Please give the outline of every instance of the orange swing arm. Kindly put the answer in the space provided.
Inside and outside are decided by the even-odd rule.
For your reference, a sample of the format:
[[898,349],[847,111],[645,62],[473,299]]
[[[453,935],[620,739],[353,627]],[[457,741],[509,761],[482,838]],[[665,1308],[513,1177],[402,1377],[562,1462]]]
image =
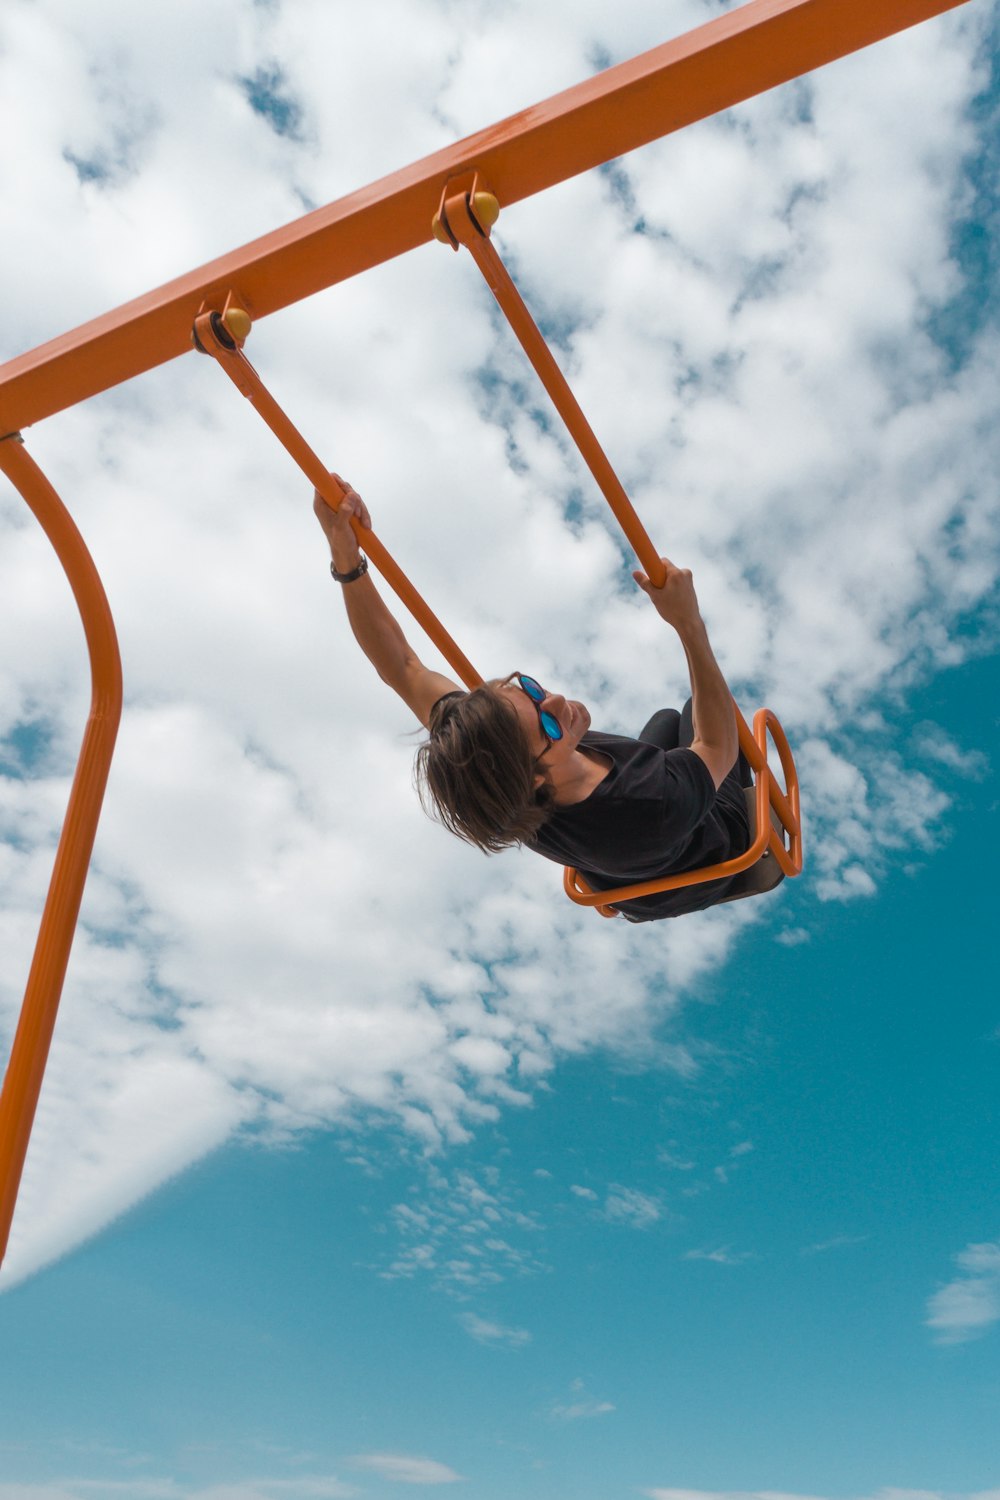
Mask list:
[[90,662],[92,689],[91,703],[20,1014],[0,1096],[0,1262],[6,1247],[76,926],[121,715],[122,675],[116,632],[100,577],[80,534],[58,495],[24,448],[18,432],[0,438],[0,467],[31,508],[54,548],[70,583],[83,623]]
[[[653,585],[662,583],[666,571],[626,492],[489,236],[499,214],[499,203],[473,170],[446,184],[433,225],[434,236],[457,251],[460,245],[468,249]],[[569,898],[581,905],[597,907],[603,915],[616,916],[613,903],[741,874],[770,850],[785,876],[796,876],[802,870],[802,842],[798,778],[790,747],[777,717],[766,707],[756,713],[752,732],[734,701],[740,747],[755,773],[757,834],[749,849],[736,858],[707,867],[603,891],[593,891],[576,868],[565,867],[564,886]],[[768,734],[777,748],[785,784],[783,792],[769,768]],[[781,830],[772,826],[772,808]]]
[[[220,310],[201,310],[195,321],[192,337],[198,351],[212,356],[252,405],[312,485],[331,508],[336,509],[346,493],[267,389],[241,348],[251,328],[250,314],[231,293]],[[351,526],[370,560],[470,691],[483,684],[482,678],[374,532],[363,528],[355,518]]]

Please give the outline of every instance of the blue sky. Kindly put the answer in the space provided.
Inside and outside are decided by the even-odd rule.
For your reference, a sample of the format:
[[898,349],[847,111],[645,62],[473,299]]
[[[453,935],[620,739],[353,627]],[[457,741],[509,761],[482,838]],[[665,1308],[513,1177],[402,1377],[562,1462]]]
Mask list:
[[[1000,1479],[1000,1226],[997,1211],[999,1017],[991,940],[997,830],[998,612],[995,5],[974,4],[501,216],[498,237],[656,540],[694,572],[719,654],[746,711],[767,700],[790,730],[804,783],[809,869],[768,901],[626,932],[569,906],[550,867],[525,856],[483,861],[422,820],[409,784],[410,726],[350,647],[303,489],[209,364],[191,357],[38,427],[27,442],[70,503],[104,574],[123,644],[127,712],[0,1294],[0,1500],[292,1500],[421,1492],[565,1500],[996,1495]],[[0,344],[4,359],[273,226],[717,12],[706,0],[487,7],[395,0],[376,14],[304,0],[137,12],[115,0],[79,12],[65,0],[15,0],[0,19],[0,123],[26,146],[5,168],[0,267],[16,294]],[[585,697],[601,727],[627,730],[685,691],[681,655],[636,596],[598,500],[548,419],[469,265],[431,247],[256,327],[250,352],[305,431],[370,499],[377,527],[477,663],[500,672],[512,663]],[[5,487],[0,503],[4,651],[0,674],[0,1040],[10,1039],[86,700],[79,632],[50,558]]]
[[[463,1477],[447,1487],[495,1500],[507,1495],[602,1497],[657,1489],[869,1495],[893,1488],[946,1493],[988,1491],[998,1462],[996,1328],[949,1346],[927,1326],[930,1297],[955,1276],[954,1247],[980,1239],[995,1222],[1000,1042],[991,972],[992,864],[998,819],[996,777],[959,782],[947,845],[872,901],[815,915],[807,893],[793,894],[810,939],[785,948],[756,933],[704,995],[688,1032],[697,1038],[698,1073],[685,1079],[646,1060],[597,1055],[565,1064],[533,1104],[430,1167],[394,1135],[323,1134],[289,1151],[223,1149],[81,1249],[3,1299],[3,1495],[34,1494],[39,1481],[72,1478],[67,1495],[216,1495],[283,1495],[280,1482],[320,1475],[383,1497],[402,1489],[351,1462],[364,1452],[418,1455]],[[498,1281],[469,1287],[443,1269],[388,1276],[412,1243],[394,1210],[429,1208],[440,1226],[439,1267],[480,1241],[469,1183],[498,1204],[509,1255],[485,1254]],[[915,697],[909,718],[932,715],[974,748],[996,739],[997,666],[987,659],[951,672]]]
[[[360,1451],[424,1454],[465,1477],[456,1494],[601,1497],[653,1488],[876,1494],[885,1487],[963,1493],[989,1489],[997,1463],[997,1334],[946,1346],[926,1326],[929,1296],[953,1275],[953,1247],[979,1238],[995,1217],[999,1040],[990,975],[990,867],[997,826],[996,782],[962,783],[948,846],[872,901],[809,920],[810,942],[780,949],[765,934],[751,938],[697,1010],[700,1070],[693,1079],[600,1055],[564,1065],[530,1110],[516,1112],[429,1171],[392,1137],[323,1135],[288,1153],[224,1149],[56,1267],[10,1292],[4,1302],[4,1466],[8,1484],[69,1476],[107,1481],[82,1495],[170,1474],[180,1494],[213,1494],[213,1483],[331,1474],[380,1497],[400,1490],[349,1462]],[[454,1203],[464,1174],[512,1215],[497,1233],[514,1252],[496,1284],[468,1288],[430,1272],[385,1279],[408,1242],[393,1221],[395,1206]],[[978,661],[920,693],[913,709],[962,728],[966,744],[987,744],[996,731],[996,665]],[[468,1207],[443,1239],[440,1258],[458,1255]],[[644,1198],[615,1218],[615,1183]],[[508,1333],[469,1338],[471,1318]]]

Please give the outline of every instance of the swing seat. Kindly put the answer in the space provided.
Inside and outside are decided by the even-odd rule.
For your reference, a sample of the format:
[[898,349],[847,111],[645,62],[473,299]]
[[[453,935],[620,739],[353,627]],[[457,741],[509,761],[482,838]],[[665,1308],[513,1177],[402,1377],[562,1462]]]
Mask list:
[[[733,889],[718,905],[763,894],[776,888],[785,878],[785,873],[768,845],[759,860],[745,871],[735,877]],[[757,837],[757,806],[756,789],[751,787],[744,790],[749,820],[751,843]],[[784,829],[775,811],[771,807],[770,818],[772,827],[776,830],[784,848],[788,847]]]
[[[744,790],[749,816],[751,842],[744,853],[721,863],[603,891],[594,891],[576,868],[564,868],[564,891],[575,904],[594,907],[602,917],[614,918],[625,914],[618,910],[618,903],[714,880],[733,879],[732,891],[718,903],[760,895],[776,887],[786,875],[797,875],[802,869],[802,845],[798,778],[792,754],[780,722],[770,709],[760,708],[754,716],[752,732],[737,709],[738,743],[755,777],[755,785]],[[768,736],[774,743],[782,770],[784,790],[779,785],[768,762]]]

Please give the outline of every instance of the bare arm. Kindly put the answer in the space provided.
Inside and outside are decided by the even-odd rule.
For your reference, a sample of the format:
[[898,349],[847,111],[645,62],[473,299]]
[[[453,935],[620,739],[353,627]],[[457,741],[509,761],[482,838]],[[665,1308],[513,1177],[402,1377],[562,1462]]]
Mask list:
[[[434,703],[446,693],[461,689],[451,679],[424,666],[407,641],[398,623],[381,598],[370,575],[366,573],[358,579],[342,586],[348,619],[355,638],[383,681],[397,693],[425,726]],[[367,508],[357,493],[338,476],[333,476],[346,492],[337,511],[333,511],[316,491],[314,498],[314,512],[328,540],[334,566],[338,572],[348,573],[359,564],[361,553],[351,522],[355,516],[363,529],[370,529],[371,523]]]
[[636,571],[632,577],[650,598],[661,617],[676,630],[686,655],[691,685],[694,739],[690,748],[705,762],[717,789],[736,762],[739,747],[734,703],[723,674],[715,658],[699,608],[690,570],[676,568],[668,559],[663,558],[667,577],[660,588],[654,588],[646,574]]

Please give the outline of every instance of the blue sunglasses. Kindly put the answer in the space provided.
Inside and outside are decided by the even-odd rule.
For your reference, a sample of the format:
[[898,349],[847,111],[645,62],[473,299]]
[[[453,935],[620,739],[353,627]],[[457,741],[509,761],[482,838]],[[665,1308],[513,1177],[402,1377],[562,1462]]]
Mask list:
[[551,742],[557,742],[563,738],[563,730],[554,716],[540,707],[547,695],[545,691],[535,679],[523,673],[518,673],[514,675],[520,687],[533,703],[536,709],[543,734]]

